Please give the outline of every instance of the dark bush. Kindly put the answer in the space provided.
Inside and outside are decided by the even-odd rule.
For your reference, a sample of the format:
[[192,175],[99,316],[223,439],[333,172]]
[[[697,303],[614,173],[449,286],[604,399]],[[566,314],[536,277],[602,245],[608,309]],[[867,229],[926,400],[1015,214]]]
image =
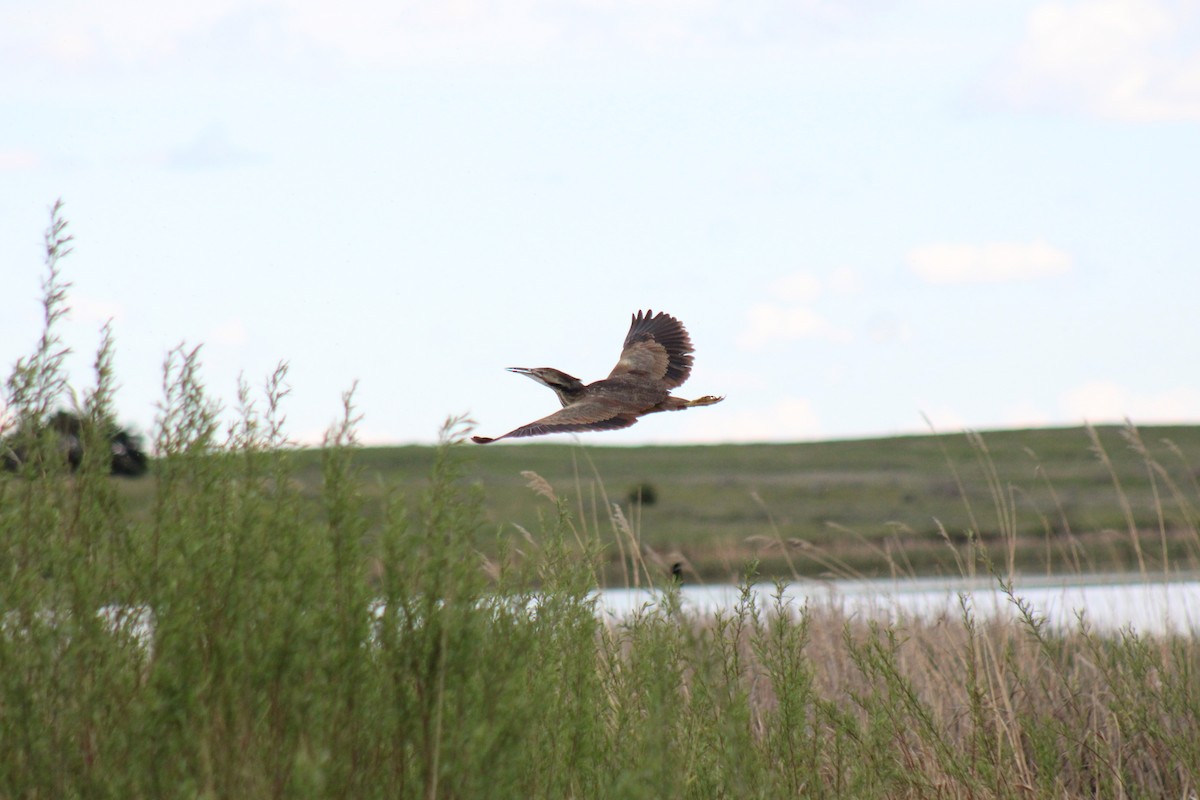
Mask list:
[[[111,422],[105,424],[106,436],[111,448],[110,474],[131,477],[141,476],[148,470],[148,458],[142,447],[141,437]],[[52,415],[43,425],[56,436],[55,448],[74,471],[82,464],[84,453],[84,423],[77,414],[60,410]],[[2,448],[4,467],[11,471],[18,471],[26,460],[27,452],[27,442],[34,440],[41,431],[24,431],[18,430],[4,440]]]
[[631,488],[627,494],[627,500],[629,505],[638,505],[649,506],[654,505],[657,501],[657,492],[653,485],[647,482],[643,482]]

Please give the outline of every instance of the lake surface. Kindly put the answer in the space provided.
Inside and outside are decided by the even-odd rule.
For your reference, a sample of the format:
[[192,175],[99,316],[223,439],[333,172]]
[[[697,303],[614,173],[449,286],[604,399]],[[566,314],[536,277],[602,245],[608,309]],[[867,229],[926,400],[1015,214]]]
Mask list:
[[[1037,616],[1045,619],[1052,628],[1077,628],[1079,613],[1083,613],[1088,624],[1097,631],[1114,631],[1127,627],[1142,633],[1193,633],[1200,630],[1200,580],[1147,581],[1134,576],[1116,574],[1060,577],[1016,578],[1013,595],[1029,604]],[[1012,599],[1002,592],[996,579],[901,579],[849,581],[808,581],[786,584],[783,597],[796,609],[808,605],[836,609],[846,614],[883,619],[911,618],[934,619],[946,615],[956,619],[961,616],[960,593],[966,593],[979,620],[1003,615],[1015,618],[1018,612]],[[683,611],[701,615],[732,611],[739,599],[739,589],[732,585],[684,585],[680,592]],[[644,590],[608,589],[597,593],[604,614],[617,619],[660,600],[663,593]],[[773,606],[776,589],[773,583],[755,585],[756,602],[764,609]]]
[[[1127,627],[1141,633],[1200,633],[1200,579],[1148,581],[1122,574],[1017,579],[1013,596],[1029,604],[1035,615],[1057,629],[1077,628],[1080,612],[1093,630],[1111,633]],[[1001,615],[1017,618],[1017,607],[993,579],[899,579],[863,581],[805,581],[784,585],[784,601],[796,611],[805,605],[835,609],[845,614],[884,620],[961,618],[960,594],[966,595],[979,621]],[[732,584],[715,585],[685,585],[680,590],[682,611],[698,616],[732,612],[740,598],[739,588]],[[597,592],[599,614],[616,621],[643,608],[652,608],[661,602],[664,592],[640,589],[608,589]],[[155,621],[154,611],[145,607],[106,606],[98,614],[114,629],[133,635],[148,648],[152,643]],[[774,608],[776,585],[762,582],[752,589],[761,609]],[[383,605],[374,604],[371,611],[378,616]]]

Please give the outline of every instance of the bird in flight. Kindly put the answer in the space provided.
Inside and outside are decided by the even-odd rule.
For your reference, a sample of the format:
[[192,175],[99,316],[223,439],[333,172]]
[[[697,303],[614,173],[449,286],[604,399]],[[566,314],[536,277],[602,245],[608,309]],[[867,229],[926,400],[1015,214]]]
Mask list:
[[614,430],[632,426],[641,415],[662,411],[672,411],[718,403],[723,397],[705,396],[695,400],[687,400],[670,395],[670,391],[682,385],[689,377],[693,362],[693,348],[688,333],[680,322],[669,314],[648,310],[634,315],[619,360],[607,378],[585,385],[577,378],[550,367],[529,368],[513,367],[509,371],[527,376],[553,390],[564,407],[554,413],[495,438],[473,436],[474,443],[485,444],[502,439],[566,432]]

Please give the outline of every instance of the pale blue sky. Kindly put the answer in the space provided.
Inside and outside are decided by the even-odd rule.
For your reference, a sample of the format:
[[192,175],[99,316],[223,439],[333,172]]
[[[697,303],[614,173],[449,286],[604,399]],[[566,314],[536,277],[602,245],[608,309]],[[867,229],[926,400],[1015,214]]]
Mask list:
[[923,431],[922,412],[943,430],[1110,421],[1197,421],[1200,411],[1196,342],[1200,340],[1200,3],[1139,0],[1051,3],[597,0],[507,3],[262,0],[0,3],[0,361],[7,367],[32,348],[39,329],[40,238],[55,197],[64,198],[77,250],[64,264],[75,306],[68,328],[78,383],[85,386],[100,324],[114,318],[122,420],[150,430],[166,351],[180,343],[201,344],[209,390],[231,402],[239,371],[258,386],[279,360],[290,361],[289,431],[301,442],[317,441],[355,379],[366,442],[431,441],[446,415],[469,412],[491,436],[555,410],[551,392],[503,368],[552,365],[592,381],[614,364],[631,313],[641,307],[669,311],[687,324],[697,348],[696,370],[681,395],[727,394],[724,405],[646,419],[627,431],[586,436],[596,443],[791,440]]

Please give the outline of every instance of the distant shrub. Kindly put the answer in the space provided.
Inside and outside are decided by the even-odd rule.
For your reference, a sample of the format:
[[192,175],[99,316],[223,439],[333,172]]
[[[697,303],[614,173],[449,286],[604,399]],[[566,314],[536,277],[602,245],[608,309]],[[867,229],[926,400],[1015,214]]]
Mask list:
[[629,505],[638,505],[649,506],[654,505],[657,501],[657,492],[654,486],[647,482],[643,482],[636,485],[630,489],[627,495],[627,500]]
[[[5,438],[3,448],[3,465],[9,471],[19,471],[29,458],[30,444],[44,434],[51,438],[50,451],[59,454],[74,472],[83,464],[86,445],[85,422],[79,415],[60,409],[39,425],[27,425]],[[114,475],[132,477],[141,476],[147,472],[149,459],[143,448],[141,437],[109,420],[102,424],[102,441],[107,442],[111,451],[110,472]]]

